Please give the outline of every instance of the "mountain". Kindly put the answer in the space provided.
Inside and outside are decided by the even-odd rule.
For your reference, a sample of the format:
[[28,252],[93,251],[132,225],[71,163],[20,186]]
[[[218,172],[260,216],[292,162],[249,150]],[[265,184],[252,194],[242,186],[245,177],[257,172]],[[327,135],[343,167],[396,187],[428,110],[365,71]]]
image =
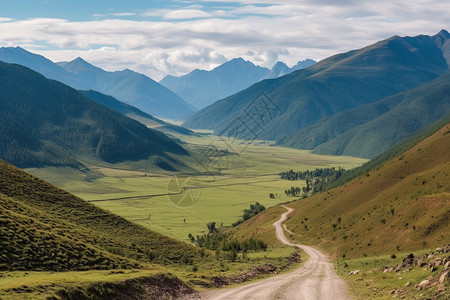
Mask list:
[[315,64],[317,62],[314,60],[310,59],[306,59],[302,61],[298,61],[296,65],[295,65],[291,68],[291,72],[302,69],[307,68]]
[[296,71],[280,78],[262,81],[241,92],[219,101],[195,114],[183,124],[189,128],[213,129],[216,134],[234,136],[253,139],[277,139],[291,134],[316,123],[323,118],[331,116],[345,110],[371,103],[415,87],[436,78],[447,70],[447,64],[441,48],[434,42],[433,37],[423,35],[415,37],[403,37],[395,36],[364,48],[332,56],[317,63],[308,68]]
[[294,71],[310,67],[316,63],[317,62],[311,59],[305,59],[307,60],[300,61],[290,69],[285,63],[281,62],[277,62],[272,68],[270,72],[264,79],[271,79],[280,77],[288,74]]
[[145,125],[150,128],[158,130],[170,134],[175,133],[187,135],[191,135],[195,133],[186,128],[179,126],[170,124],[152,116],[138,109],[133,106],[126,104],[118,100],[111,96],[105,95],[96,91],[91,90],[87,91],[79,91],[93,101],[123,114],[128,117],[133,119]]
[[241,58],[235,58],[217,67],[210,71],[196,69],[188,74],[180,77],[176,77],[168,75],[160,81],[160,83],[184,98],[189,103],[200,109],[212,104],[218,100],[238,92],[246,88],[263,79],[279,77],[289,73],[299,68],[303,68],[313,64],[315,61],[308,59],[302,62],[298,62],[292,69],[288,67],[282,62],[277,62],[271,70],[257,66],[252,63]]
[[86,89],[90,86],[82,80],[77,78],[50,60],[40,55],[29,52],[20,47],[0,47],[0,61],[8,63],[13,63],[25,66],[43,75],[48,78],[57,80],[77,89]]
[[0,62],[0,134],[2,138],[0,142],[0,158],[21,167],[33,167],[47,165],[79,165],[78,159],[93,159],[111,162],[130,160],[146,159],[151,156],[160,160],[164,160],[168,157],[167,153],[187,155],[186,150],[162,133],[148,128],[142,124],[108,108],[92,101],[79,92],[59,82],[48,79],[38,73],[20,65]]
[[92,66],[80,58],[70,62],[56,64],[42,56],[27,51],[19,47],[0,48],[0,61],[19,64],[27,67],[41,74],[50,79],[57,80],[70,86],[76,89],[87,90],[97,90],[103,93],[111,95],[120,100],[129,104],[137,106],[149,114],[161,116],[176,119],[180,118],[193,112],[193,108],[177,95],[148,77],[144,75],[128,70],[116,72],[107,72],[99,68]]
[[24,270],[29,271],[54,271],[116,269],[121,268],[130,269],[143,268],[146,263],[171,264],[178,264],[183,257],[198,258],[198,250],[194,247],[135,224],[99,208],[71,194],[57,188],[5,162],[0,160],[0,225],[0,271]]
[[370,158],[374,157],[385,151],[403,138],[441,118],[450,112],[450,72],[449,70],[436,79],[413,89],[385,98],[374,103],[363,105],[359,107],[341,112],[331,117],[321,120],[315,124],[281,139],[279,143],[285,146],[306,149],[314,149],[314,153],[340,155],[346,155]]
[[186,101],[199,108],[207,106],[211,104],[215,101],[222,98],[233,94],[257,82],[271,71],[266,68],[256,66],[251,62],[241,58],[237,58],[226,62],[210,71],[196,69],[190,73],[181,77],[167,76],[160,81],[161,84],[183,97]]
[[122,71],[110,72],[105,71],[88,63],[80,58],[78,58],[70,62],[60,62],[58,65],[76,77],[82,80],[89,85],[89,88],[114,97],[121,101],[136,107],[149,114],[174,119],[179,119],[193,112],[194,108],[173,92],[145,75],[137,73],[128,69]]
[[293,71],[284,63],[279,61],[271,68],[270,73],[267,75],[266,75],[264,79],[268,79],[277,78],[281,76],[283,76]]

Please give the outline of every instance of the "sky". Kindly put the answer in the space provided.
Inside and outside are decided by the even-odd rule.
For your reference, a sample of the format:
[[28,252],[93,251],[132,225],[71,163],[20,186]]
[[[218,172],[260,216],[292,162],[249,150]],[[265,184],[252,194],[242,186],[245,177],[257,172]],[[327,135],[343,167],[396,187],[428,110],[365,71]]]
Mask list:
[[278,61],[283,61],[289,66],[308,58],[319,60],[338,53],[360,48],[395,35],[414,36],[421,34],[434,35],[442,29],[450,30],[450,1],[446,0],[248,0],[199,1],[181,0],[163,1],[123,0],[0,0],[0,47],[20,46],[32,52],[41,54],[54,61],[68,61],[81,57],[93,64],[110,71],[128,68],[159,80],[168,75],[180,76],[196,69],[211,69],[233,58],[241,57],[261,66],[270,68]]

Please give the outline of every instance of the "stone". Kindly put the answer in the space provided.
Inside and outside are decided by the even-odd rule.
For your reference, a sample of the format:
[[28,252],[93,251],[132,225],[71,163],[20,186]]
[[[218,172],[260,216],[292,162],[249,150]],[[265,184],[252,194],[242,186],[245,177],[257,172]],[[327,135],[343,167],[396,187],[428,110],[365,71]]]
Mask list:
[[405,288],[406,287],[410,286],[410,282],[409,281],[405,284]]
[[430,284],[431,283],[430,280],[426,279],[428,280],[424,280],[418,284],[418,288],[421,289],[428,287]]
[[443,284],[448,276],[448,272],[449,274],[448,270],[447,272],[442,273],[439,278],[439,283],[442,284]]

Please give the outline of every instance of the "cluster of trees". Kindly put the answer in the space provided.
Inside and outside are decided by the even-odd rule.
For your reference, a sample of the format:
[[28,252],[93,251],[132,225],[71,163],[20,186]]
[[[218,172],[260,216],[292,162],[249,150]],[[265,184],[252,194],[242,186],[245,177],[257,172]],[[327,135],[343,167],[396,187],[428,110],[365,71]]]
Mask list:
[[251,238],[242,242],[235,239],[231,239],[227,233],[216,230],[216,231],[201,235],[197,235],[195,238],[191,233],[188,236],[191,242],[200,247],[212,250],[228,251],[245,252],[252,250],[257,251],[263,250],[264,252],[267,248],[267,245],[264,241],[256,239]]
[[265,207],[258,202],[254,203],[256,204],[251,204],[249,209],[245,209],[243,215],[241,219],[231,225],[236,226],[244,222],[254,216],[265,210]]
[[318,168],[312,171],[308,170],[303,172],[299,171],[293,171],[292,169],[288,171],[282,172],[279,174],[281,179],[292,180],[290,181],[301,180],[309,180],[317,178],[328,178],[335,177],[336,179],[340,177],[345,171],[345,169],[340,167],[337,169],[334,167],[330,168]]
[[310,192],[315,193],[321,192],[326,190],[338,179],[346,172],[344,168],[339,167],[338,169],[333,167],[331,168],[319,168],[311,171],[309,170],[303,172],[290,170],[288,171],[282,172],[279,174],[281,179],[293,181],[300,180],[306,180],[306,187],[301,188],[299,187],[292,187],[285,191],[286,195],[291,196],[298,196],[302,193],[306,194]]
[[289,189],[285,190],[285,194],[288,196],[298,196],[303,192],[305,195],[309,190],[309,186],[308,188],[306,187],[301,188],[299,187],[293,187],[293,186]]

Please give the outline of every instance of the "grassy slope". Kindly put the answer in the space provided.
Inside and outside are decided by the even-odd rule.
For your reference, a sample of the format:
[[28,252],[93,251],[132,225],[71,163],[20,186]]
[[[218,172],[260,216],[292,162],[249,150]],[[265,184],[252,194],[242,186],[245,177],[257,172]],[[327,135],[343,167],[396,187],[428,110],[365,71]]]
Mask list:
[[[289,204],[296,209],[287,223],[290,230],[301,235],[301,241],[313,244],[321,244],[321,247],[329,251],[336,251],[349,257],[387,253],[393,253],[404,250],[411,250],[440,245],[449,242],[447,233],[450,229],[449,214],[450,194],[450,152],[450,125],[447,125],[433,135],[402,154],[353,180],[342,186],[325,193]],[[333,224],[338,224],[334,230]],[[341,222],[337,221],[340,216]]]
[[[30,262],[26,259],[38,245],[44,245],[43,249],[57,245],[54,254],[58,257],[66,256],[63,252],[60,256],[58,251],[68,252],[68,257],[72,256],[69,250],[78,247],[83,248],[77,251],[87,255],[89,260],[88,250],[95,256],[105,256],[105,250],[119,254],[124,257],[111,258],[111,262],[128,259],[137,260],[141,262],[175,263],[186,257],[196,258],[198,252],[195,248],[187,244],[180,242],[134,224],[118,216],[105,211],[16,168],[0,160],[0,195],[2,199],[2,221],[5,226],[2,232],[2,242],[10,246],[1,248],[3,269],[11,268],[17,263],[17,269],[30,269]],[[40,256],[41,264],[32,265],[32,269],[55,269],[45,265],[54,261],[53,255],[48,254],[47,260]],[[86,263],[86,269],[115,267],[107,263],[96,266]],[[60,269],[79,269],[83,267],[68,267],[70,264],[58,267]],[[13,230],[17,233],[11,241],[10,234]],[[10,256],[9,248],[19,253]]]

